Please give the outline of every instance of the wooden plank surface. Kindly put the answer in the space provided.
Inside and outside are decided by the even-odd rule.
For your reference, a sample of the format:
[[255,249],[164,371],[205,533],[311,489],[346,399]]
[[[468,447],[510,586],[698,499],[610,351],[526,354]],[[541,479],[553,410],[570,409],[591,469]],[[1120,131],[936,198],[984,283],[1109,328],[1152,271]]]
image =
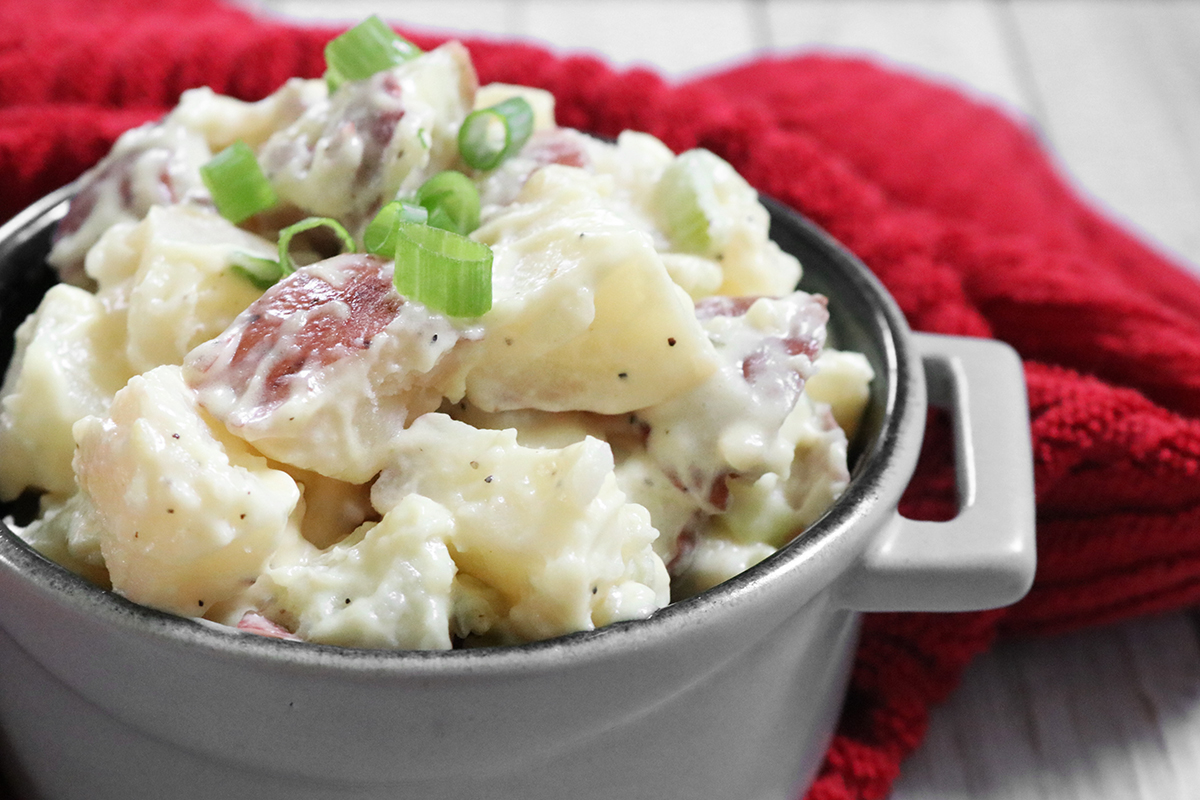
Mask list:
[[815,48],[875,59],[905,71],[922,73],[940,82],[953,84],[969,95],[1008,107],[1021,114],[1030,110],[1030,102],[1011,53],[1005,7],[989,0],[958,0],[954,2],[925,2],[873,0],[807,0],[766,0],[770,47],[779,50]]
[[1200,659],[1191,622],[1185,615],[1177,614],[1046,639],[1007,642],[971,666],[959,691],[948,704],[935,710],[926,742],[908,762],[893,794],[893,800],[968,798],[972,800],[1186,800],[1200,793]]
[[1038,98],[1038,116],[1047,140],[1073,177],[1098,203],[1174,255],[1195,264],[1200,263],[1200,2],[1099,2],[1080,0],[1023,0],[1012,5],[1014,31],[1020,42],[1032,88]]
[[[537,39],[559,51],[587,49],[617,64],[647,64],[678,78],[763,52],[815,47],[867,56],[953,84],[976,97],[995,103],[1034,127],[1076,185],[1099,205],[1200,275],[1200,4],[1179,0],[1120,2],[1110,0],[459,0],[260,0],[258,7],[294,18],[356,20],[371,12],[422,27]],[[956,694],[934,714],[926,742],[906,765],[892,800],[1191,800],[1200,796],[1200,652],[1193,618],[1181,613],[1046,639],[1004,642],[972,666]]]
[[[522,33],[552,44],[557,49],[587,50],[620,65],[647,65],[677,75],[699,68],[730,61],[754,49],[758,44],[752,3],[729,0],[667,0],[663,3],[643,0],[589,0],[585,2],[554,0],[528,0],[524,3],[527,27]],[[669,48],[662,45],[667,39],[673,43]]]

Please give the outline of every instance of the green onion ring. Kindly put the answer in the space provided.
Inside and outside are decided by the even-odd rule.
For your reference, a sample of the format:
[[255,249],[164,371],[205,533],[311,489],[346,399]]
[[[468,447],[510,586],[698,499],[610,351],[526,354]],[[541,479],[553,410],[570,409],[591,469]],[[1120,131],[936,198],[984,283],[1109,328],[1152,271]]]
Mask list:
[[655,204],[661,211],[664,230],[678,250],[699,255],[710,255],[713,248],[711,224],[719,212],[719,205],[711,169],[705,162],[712,155],[700,150],[690,150],[679,155],[666,167],[655,189]]
[[367,252],[392,258],[395,253],[397,224],[402,221],[424,224],[428,221],[428,210],[422,206],[400,200],[394,200],[384,206],[371,221],[364,232],[364,248]]
[[410,222],[399,222],[397,226],[394,283],[399,293],[433,310],[455,317],[477,317],[488,311],[492,304],[492,250],[485,245],[451,231]]
[[522,97],[513,97],[492,106],[474,111],[466,117],[459,130],[458,139],[459,149],[464,161],[473,168],[485,171],[493,169],[522,148],[532,133],[534,115],[531,105]]
[[447,169],[431,177],[416,192],[416,202],[428,210],[428,225],[454,232],[465,236],[477,228],[480,221],[480,197],[474,183],[463,173]]
[[325,49],[326,68],[325,78],[331,94],[344,82],[365,79],[377,73],[391,68],[420,55],[422,51],[411,42],[398,35],[376,15],[372,15],[354,27],[329,42]]
[[236,225],[257,213],[271,208],[277,204],[278,197],[259,165],[253,150],[240,139],[226,148],[200,167],[200,175],[211,195],[214,204],[221,215]]
[[275,284],[283,276],[283,269],[279,262],[268,258],[256,256],[240,251],[235,251],[230,254],[231,271],[248,281],[258,289],[265,291]]
[[355,252],[357,248],[353,239],[343,226],[337,221],[331,218],[323,217],[309,217],[281,230],[278,239],[279,262],[283,276],[293,273],[296,269],[289,252],[292,238],[297,234],[322,226],[330,228],[339,238],[343,247],[343,252]]

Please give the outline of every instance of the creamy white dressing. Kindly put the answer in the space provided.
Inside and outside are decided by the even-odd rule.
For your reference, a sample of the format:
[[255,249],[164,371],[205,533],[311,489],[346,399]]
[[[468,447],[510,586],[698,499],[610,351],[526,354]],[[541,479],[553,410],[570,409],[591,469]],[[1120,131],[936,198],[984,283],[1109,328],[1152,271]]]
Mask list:
[[338,92],[311,105],[295,122],[271,135],[259,151],[262,167],[283,199],[314,214],[338,218],[351,230],[359,231],[382,205],[402,193],[412,193],[426,178],[450,166],[456,153],[457,126],[471,109],[478,82],[464,47],[451,43],[395,69],[379,73],[366,80],[346,83]]
[[785,434],[784,422],[795,405],[804,382],[812,368],[812,356],[824,343],[825,305],[799,292],[782,299],[760,298],[742,313],[715,313],[704,320],[706,330],[722,363],[717,372],[698,388],[638,413],[649,425],[647,451],[670,479],[694,497],[699,507],[711,515],[726,510],[729,477],[752,481],[768,471],[787,477],[796,442]]
[[[668,204],[687,202],[687,185],[663,180],[679,159],[653,137],[629,131],[610,143],[555,126],[552,96],[539,89],[498,85],[480,88],[465,50],[454,42],[330,95],[323,81],[292,81],[256,104],[193,89],[164,120],[129,133],[85,179],[51,256],[64,278],[89,288],[55,287],[21,329],[0,397],[0,448],[0,496],[42,493],[43,514],[20,534],[53,559],[137,602],[266,635],[353,646],[415,649],[522,642],[649,616],[673,599],[705,590],[765,558],[818,518],[847,485],[846,443],[867,401],[871,370],[863,356],[825,348],[826,305],[794,289],[801,266],[767,238],[768,216],[751,187],[717,156],[693,150],[685,165],[704,183],[702,248],[676,228]],[[228,269],[240,253],[273,259],[278,229],[306,215],[333,216],[357,236],[378,208],[446,168],[467,173],[481,193],[481,226],[470,235],[493,252],[493,306],[477,319],[450,318],[396,293],[391,260],[356,253],[329,257],[319,237],[296,242],[305,265],[264,292]],[[218,217],[199,178],[199,165],[235,139],[252,146],[282,203],[237,227]],[[456,133],[467,113],[517,95],[531,103],[536,130],[522,151],[491,172],[472,171],[458,157]]]
[[365,483],[389,462],[391,435],[420,414],[436,409],[442,403],[458,360],[471,349],[455,347],[477,335],[468,327],[399,297],[392,286],[391,264],[367,256],[345,255],[302,269],[258,299],[220,336],[194,349],[184,360],[184,375],[206,411],[271,458],[350,483]]
[[152,207],[171,204],[190,198],[202,199],[208,195],[197,172],[199,167],[211,158],[212,153],[202,136],[183,126],[165,122],[147,124],[129,131],[120,137],[110,153],[81,179],[79,192],[66,216],[57,227],[53,246],[47,259],[65,282],[85,285],[85,279],[81,273],[86,253],[105,231],[118,223],[139,221]]

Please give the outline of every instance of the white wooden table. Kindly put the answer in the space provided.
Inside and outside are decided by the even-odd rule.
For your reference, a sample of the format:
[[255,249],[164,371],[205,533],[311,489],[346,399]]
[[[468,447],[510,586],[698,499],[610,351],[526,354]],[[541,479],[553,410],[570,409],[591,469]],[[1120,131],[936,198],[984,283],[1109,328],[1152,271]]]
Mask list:
[[[560,51],[590,50],[616,64],[646,63],[673,77],[710,70],[762,50],[819,47],[869,54],[894,65],[927,73],[1032,120],[1063,168],[1095,203],[1200,274],[1200,3],[1079,0],[541,0],[257,0],[259,9],[296,18],[356,21],[371,13],[423,28],[535,39]],[[945,706],[935,710],[926,742],[907,763],[893,800],[1190,800],[1200,797],[1200,638],[1195,617],[1182,613],[1049,639],[1005,642],[971,666],[961,687]]]

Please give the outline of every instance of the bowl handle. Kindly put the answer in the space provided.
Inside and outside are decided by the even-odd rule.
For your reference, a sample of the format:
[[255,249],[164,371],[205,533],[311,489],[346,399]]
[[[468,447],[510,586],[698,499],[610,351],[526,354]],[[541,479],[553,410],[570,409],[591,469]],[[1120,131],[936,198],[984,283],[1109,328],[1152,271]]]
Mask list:
[[953,418],[960,511],[954,519],[944,522],[913,521],[894,513],[843,581],[841,599],[846,608],[865,611],[973,611],[1009,605],[1024,596],[1033,582],[1036,561],[1033,469],[1027,398],[1021,361],[1009,345],[989,340],[916,333],[915,340],[922,357],[931,405],[948,410]]

